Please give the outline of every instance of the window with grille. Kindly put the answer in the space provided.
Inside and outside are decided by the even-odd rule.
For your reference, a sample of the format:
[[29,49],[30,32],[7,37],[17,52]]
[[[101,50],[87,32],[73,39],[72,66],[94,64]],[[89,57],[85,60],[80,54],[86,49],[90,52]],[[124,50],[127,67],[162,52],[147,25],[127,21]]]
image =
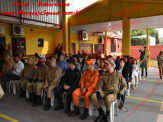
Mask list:
[[116,52],[116,45],[111,45],[111,52]]

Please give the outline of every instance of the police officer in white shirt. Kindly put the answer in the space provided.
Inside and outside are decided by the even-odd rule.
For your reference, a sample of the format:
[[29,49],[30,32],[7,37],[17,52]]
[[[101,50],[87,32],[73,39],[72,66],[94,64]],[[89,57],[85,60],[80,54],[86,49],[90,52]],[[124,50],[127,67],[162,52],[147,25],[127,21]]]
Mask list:
[[7,81],[13,81],[18,80],[20,75],[22,72],[24,68],[24,65],[20,58],[17,56],[15,56],[15,65],[12,66],[12,71],[8,72],[5,76],[6,77],[3,77],[2,81],[1,81],[4,87],[5,87],[4,90],[6,93]]

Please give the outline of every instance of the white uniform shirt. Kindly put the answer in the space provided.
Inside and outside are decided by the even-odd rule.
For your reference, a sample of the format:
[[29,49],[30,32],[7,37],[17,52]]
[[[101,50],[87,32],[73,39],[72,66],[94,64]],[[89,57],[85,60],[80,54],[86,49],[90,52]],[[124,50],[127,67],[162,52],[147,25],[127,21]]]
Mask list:
[[138,65],[134,64],[133,64],[132,68],[133,66],[133,71],[139,72],[139,68]]
[[24,65],[22,61],[17,62],[19,63],[15,63],[14,68],[15,66],[16,70],[15,69],[11,72],[14,74],[19,76],[22,72],[24,69]]

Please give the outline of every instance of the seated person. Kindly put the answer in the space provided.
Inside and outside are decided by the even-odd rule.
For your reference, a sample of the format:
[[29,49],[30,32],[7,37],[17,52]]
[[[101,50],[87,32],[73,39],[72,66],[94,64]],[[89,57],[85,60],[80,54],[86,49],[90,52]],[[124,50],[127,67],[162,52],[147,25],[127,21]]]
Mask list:
[[[10,60],[11,60],[10,56],[6,56],[8,57],[5,57],[4,62],[2,66],[2,68],[0,74],[0,82],[4,91],[5,93],[7,89],[7,81],[2,80],[11,72],[12,68],[12,64]],[[3,83],[3,81],[4,81],[4,82]]]
[[[97,86],[97,89],[95,94],[94,92],[91,96],[91,100],[93,103],[95,107],[98,110],[100,117],[95,121],[100,122],[104,120],[107,122],[110,122],[110,109],[112,102],[114,102],[117,98],[118,95],[118,100],[122,94],[123,95],[127,88],[127,86],[126,82],[121,73],[115,70],[116,65],[115,64],[113,58],[112,60],[108,60],[108,71],[102,78],[99,82]],[[101,106],[100,105],[100,100],[104,100],[104,101],[106,108],[106,116]]]
[[52,58],[50,56],[46,58],[46,64],[49,68],[50,66],[50,62]]
[[56,64],[56,58],[55,60],[51,60],[50,63],[49,61],[50,67],[47,71],[46,76],[46,80],[42,88],[40,84],[40,89],[47,89],[47,98],[46,105],[44,109],[46,111],[50,109],[51,107],[51,96],[55,94],[52,94],[53,89],[54,89],[59,85],[60,79],[62,75],[62,71],[61,70]]
[[20,93],[21,92],[19,96],[20,97],[25,98],[26,96],[26,85],[28,81],[32,81],[35,71],[35,67],[33,63],[33,58],[31,57],[27,59],[27,63],[26,63],[25,67],[20,76],[20,79],[15,81],[15,84],[18,89],[20,89]]
[[115,61],[116,67],[116,68],[119,67],[120,63],[120,56],[117,56]]
[[101,69],[100,71],[99,69],[99,73],[101,77],[104,76],[107,70],[107,62],[106,64],[107,60],[105,59],[101,59],[100,61],[101,65],[100,63]]
[[53,57],[56,59],[56,64],[59,60],[59,57],[57,53],[55,53]]
[[83,53],[84,57],[81,63],[82,64],[81,69],[82,71],[83,69],[83,68],[85,65],[85,61],[89,60],[89,56],[88,55],[84,55]]
[[101,67],[100,58],[96,58],[96,62],[94,68],[98,71],[102,70],[101,69]]
[[40,55],[39,57],[38,53],[35,53],[34,55],[35,59],[34,63],[36,66],[36,67],[41,65],[39,61],[40,59]]
[[81,75],[80,76],[80,71],[76,68],[75,64],[75,60],[72,58],[71,57],[68,61],[69,69],[67,69],[65,75],[63,77],[60,82],[61,82],[59,86],[55,89],[54,94],[55,94],[55,98],[57,98],[58,104],[58,105],[55,109],[55,110],[59,110],[64,108],[63,100],[61,95],[60,94],[60,93],[67,92],[67,104],[66,111],[64,112],[68,113],[72,110],[70,110],[70,105],[72,101],[72,92],[77,88],[78,88],[79,83]]
[[66,58],[64,54],[62,54],[64,53],[60,54],[59,61],[57,62],[57,66],[61,68],[62,72],[62,75],[64,75],[68,67],[68,65],[66,61],[65,62],[65,58]]
[[99,76],[100,78],[98,71],[97,72],[94,68],[94,62],[91,58],[89,61],[86,61],[87,68],[83,73],[83,74],[81,78],[80,84],[80,88],[77,88],[73,93],[73,102],[75,106],[75,110],[70,113],[70,117],[71,115],[72,117],[76,115],[80,114],[79,105],[79,98],[80,96],[84,96],[84,113],[81,118],[83,120],[87,119],[88,115],[89,107],[90,100],[90,96],[95,90],[97,84],[99,80]]
[[11,69],[12,67],[12,71],[8,72],[1,80],[2,82],[2,86],[4,90],[5,91],[6,91],[7,81],[13,81],[18,80],[20,75],[24,69],[24,65],[20,58],[17,56],[15,56],[15,63],[16,64],[12,65]]
[[81,69],[81,76],[83,73],[87,68],[86,61],[89,61],[91,59],[86,59],[82,68]]
[[79,63],[79,59],[77,55],[73,55],[73,57],[75,61],[76,66],[79,71],[81,71],[81,67]]
[[48,69],[47,65],[46,67],[46,62],[45,58],[40,58],[40,62],[41,64],[37,69],[35,74],[33,78],[33,81],[32,82],[28,82],[26,86],[28,91],[30,95],[31,98],[32,96],[31,102],[33,102],[32,106],[33,104],[33,106],[37,106],[42,104],[41,99],[41,89],[43,86],[46,79],[46,73]]
[[[128,81],[129,73],[129,69],[126,65],[125,67],[125,60],[126,59],[122,58],[121,57],[119,67],[116,67],[116,70],[120,72],[125,80],[128,87]],[[119,107],[122,111],[124,108],[123,104],[125,104],[125,99],[127,91],[126,92],[125,90],[124,95],[121,96],[121,99],[123,103],[122,102]]]
[[77,56],[79,57],[77,58],[82,58],[82,55],[80,50],[79,49]]

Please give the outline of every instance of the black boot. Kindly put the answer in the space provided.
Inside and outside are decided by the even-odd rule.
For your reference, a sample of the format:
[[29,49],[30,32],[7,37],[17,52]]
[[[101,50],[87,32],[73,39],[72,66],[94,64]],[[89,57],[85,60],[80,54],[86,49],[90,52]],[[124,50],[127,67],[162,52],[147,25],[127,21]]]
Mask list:
[[42,104],[41,97],[42,96],[37,95],[37,99],[36,100],[33,104],[34,108],[36,106],[38,106]]
[[108,112],[106,112],[106,122],[110,122],[110,111]]
[[[144,72],[142,71],[141,76],[143,76]],[[143,70],[143,69],[142,69]]]
[[34,100],[33,98],[32,106],[34,106],[37,102],[37,95],[34,95]]
[[30,93],[29,96],[30,97],[26,99],[27,102],[31,102],[31,104],[34,99],[34,94]]
[[88,117],[88,113],[89,109],[85,108],[84,107],[84,112],[81,118],[82,120],[86,120]]
[[65,112],[66,113],[70,113],[71,109],[70,110],[70,105],[67,105]]
[[162,76],[160,76],[160,79],[162,79]]
[[146,71],[146,76],[147,78],[148,74]]
[[55,110],[57,111],[63,109],[64,109],[64,105],[62,101],[61,104],[60,102],[58,106],[56,106]]
[[24,90],[20,90],[21,93],[20,93],[19,97],[24,98],[26,97],[26,92]]
[[31,102],[32,104],[36,103],[37,99],[37,95],[33,94],[33,98]]
[[74,106],[74,111],[72,111],[69,115],[69,116],[74,117],[76,115],[80,114],[80,111],[79,106]]
[[51,99],[49,98],[47,98],[47,102],[45,107],[44,108],[45,112],[46,111],[50,110],[51,106]]
[[103,122],[104,121],[106,116],[105,117],[105,113],[103,109],[102,108],[101,106],[99,110],[98,108],[99,116],[100,117],[96,119],[95,122]]

